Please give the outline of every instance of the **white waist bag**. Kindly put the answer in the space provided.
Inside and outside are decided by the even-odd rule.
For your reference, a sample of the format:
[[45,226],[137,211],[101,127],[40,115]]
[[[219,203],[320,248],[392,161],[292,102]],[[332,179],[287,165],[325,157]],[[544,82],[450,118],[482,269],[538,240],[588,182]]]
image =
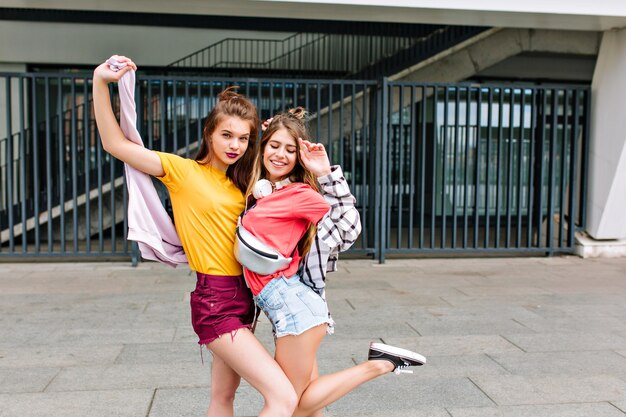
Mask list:
[[268,275],[285,268],[291,263],[293,257],[285,257],[275,249],[264,243],[243,227],[240,216],[236,230],[236,240],[234,250],[234,254],[237,260],[247,269],[258,274],[264,275]]

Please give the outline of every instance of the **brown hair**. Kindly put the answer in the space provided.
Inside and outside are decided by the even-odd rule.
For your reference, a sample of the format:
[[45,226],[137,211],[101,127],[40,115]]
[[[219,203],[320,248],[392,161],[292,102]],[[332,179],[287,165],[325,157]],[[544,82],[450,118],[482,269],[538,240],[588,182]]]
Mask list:
[[[300,182],[306,184],[319,193],[319,189],[316,178],[304,165],[300,157],[300,145],[298,139],[309,140],[309,136],[306,126],[307,111],[301,107],[296,108],[290,109],[286,112],[275,115],[266,130],[263,132],[260,143],[260,148],[257,154],[256,161],[253,167],[250,175],[250,179],[246,195],[249,200],[253,200],[252,191],[255,183],[260,179],[266,177],[267,172],[263,164],[263,152],[269,140],[273,135],[277,131],[284,128],[294,138],[296,146],[296,164],[289,176],[292,182]],[[316,233],[317,229],[315,224],[311,224],[307,231],[298,243],[298,250],[300,255],[304,256],[309,250]],[[249,201],[249,206],[253,204],[253,201]]]
[[251,101],[234,91],[239,86],[230,86],[217,95],[218,101],[208,115],[204,125],[201,144],[195,160],[201,163],[209,163],[213,156],[211,146],[211,137],[219,123],[226,117],[236,117],[250,124],[250,135],[248,143],[248,148],[241,158],[233,164],[228,166],[226,175],[242,192],[246,192],[256,153],[256,148],[258,133],[259,120],[256,108]]

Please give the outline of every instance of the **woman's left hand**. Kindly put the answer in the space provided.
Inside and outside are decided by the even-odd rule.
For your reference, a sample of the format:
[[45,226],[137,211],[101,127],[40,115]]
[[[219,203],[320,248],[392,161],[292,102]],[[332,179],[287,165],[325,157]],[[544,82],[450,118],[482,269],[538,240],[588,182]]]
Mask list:
[[319,143],[311,143],[310,141],[299,138],[298,140],[300,145],[300,157],[306,169],[312,172],[317,177],[321,177],[331,173],[331,167],[329,159],[323,144]]

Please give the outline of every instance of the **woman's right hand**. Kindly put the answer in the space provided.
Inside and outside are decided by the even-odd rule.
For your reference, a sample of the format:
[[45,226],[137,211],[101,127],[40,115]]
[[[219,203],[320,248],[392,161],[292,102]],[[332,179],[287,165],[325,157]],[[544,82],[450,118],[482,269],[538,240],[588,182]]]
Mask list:
[[113,82],[117,83],[125,73],[131,70],[137,70],[137,66],[131,59],[124,56],[113,55],[112,58],[116,59],[118,63],[122,64],[126,64],[126,66],[118,71],[111,70],[109,63],[105,62],[98,66],[94,71],[93,77],[94,81],[102,81],[107,84]]

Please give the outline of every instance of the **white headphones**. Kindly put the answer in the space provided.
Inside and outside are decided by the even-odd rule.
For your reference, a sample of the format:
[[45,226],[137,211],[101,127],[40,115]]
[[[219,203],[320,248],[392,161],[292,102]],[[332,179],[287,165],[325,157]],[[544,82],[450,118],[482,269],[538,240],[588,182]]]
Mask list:
[[256,182],[253,188],[253,196],[257,200],[272,194],[274,190],[278,190],[290,184],[291,180],[288,177],[284,179],[275,183],[273,183],[266,179],[262,179]]

